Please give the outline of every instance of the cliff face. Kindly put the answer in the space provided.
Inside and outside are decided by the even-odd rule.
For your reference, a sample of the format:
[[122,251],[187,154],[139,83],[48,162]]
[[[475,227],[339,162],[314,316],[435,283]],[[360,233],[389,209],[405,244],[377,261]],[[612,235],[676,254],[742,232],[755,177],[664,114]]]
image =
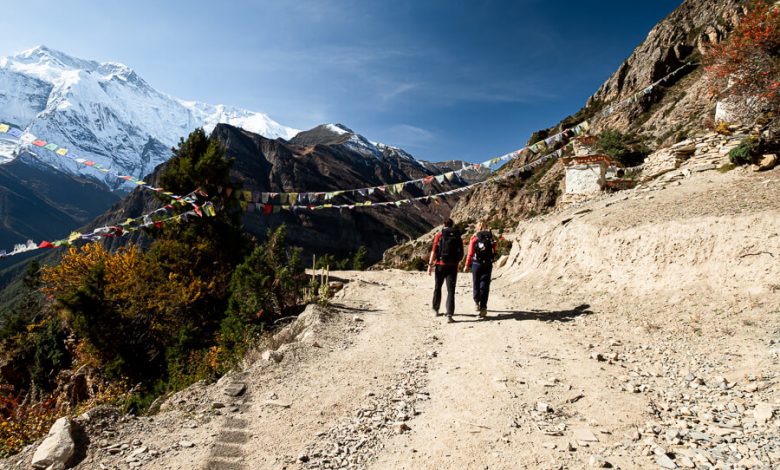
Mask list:
[[709,45],[721,42],[738,23],[745,10],[746,1],[740,0],[686,0],[683,4],[650,31],[646,39],[588,101],[586,108],[600,109],[607,105],[627,98],[687,63],[694,64],[676,77],[676,81],[670,81],[657,88],[649,95],[625,109],[595,123],[595,132],[608,128],[626,132],[637,132],[653,139],[658,144],[668,144],[679,133],[686,134],[703,128],[706,121],[714,116],[716,99],[705,84],[703,69],[699,64]]
[[[701,59],[709,44],[721,42],[738,23],[745,10],[747,1],[739,0],[686,0],[677,9],[650,31],[647,37],[618,69],[594,94],[579,113],[564,120],[558,126],[536,133],[542,137],[587,119],[591,122],[591,134],[596,135],[606,129],[636,134],[652,149],[667,146],[683,138],[702,132],[714,117],[716,100],[705,80]],[[455,221],[468,221],[482,218],[503,219],[504,225],[511,225],[522,219],[544,212],[555,206],[561,192],[562,166],[558,162],[539,169],[533,174],[505,182],[486,185],[478,188],[458,202],[452,212]],[[597,112],[628,98],[686,64],[691,63],[672,78],[655,87],[651,93],[605,117],[593,118]],[[518,160],[508,164],[506,170],[522,166],[526,161]]]

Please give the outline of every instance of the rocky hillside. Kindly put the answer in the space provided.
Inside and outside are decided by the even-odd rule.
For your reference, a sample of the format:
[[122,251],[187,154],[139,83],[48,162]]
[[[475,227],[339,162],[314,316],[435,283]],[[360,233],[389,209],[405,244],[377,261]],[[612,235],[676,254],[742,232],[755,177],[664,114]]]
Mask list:
[[[668,146],[686,138],[706,133],[706,126],[713,121],[717,99],[708,90],[700,60],[708,45],[723,40],[738,22],[746,2],[739,0],[687,0],[652,30],[645,40],[587,102],[578,113],[565,119],[555,128],[538,131],[530,140],[535,141],[559,130],[593,117],[597,113],[608,109],[610,105],[630,97],[687,63],[691,64],[671,79],[662,83],[637,101],[615,111],[608,116],[591,119],[591,134],[596,135],[607,129],[633,134],[651,150]],[[503,219],[507,225],[543,212],[555,206],[561,194],[562,164],[554,163],[537,170],[534,174],[526,174],[510,183],[504,183],[478,188],[456,204],[452,214],[456,220],[475,220],[479,218]],[[521,166],[525,161],[520,160],[509,163],[505,171]]]
[[[273,140],[229,125],[219,124],[210,137],[224,143],[227,156],[234,160],[231,176],[242,189],[257,192],[324,192],[389,184],[436,174],[448,167],[418,161],[402,150],[370,141],[341,125],[325,125],[301,133],[289,142],[279,139]],[[443,221],[451,209],[449,201],[428,204],[422,203],[404,207],[360,209],[341,211],[336,209],[283,211],[269,216],[254,212],[245,214],[244,221],[247,232],[263,240],[268,229],[284,224],[290,227],[288,238],[291,244],[302,247],[305,254],[333,255],[338,259],[345,258],[362,246],[366,248],[368,261],[378,260],[389,246],[418,237]],[[150,211],[159,204],[149,193],[139,189],[92,223],[90,227],[112,223]],[[436,192],[451,187],[433,182],[427,191]],[[411,188],[405,197],[413,197],[425,194],[418,188]],[[162,165],[149,180],[155,182],[161,170]],[[374,195],[374,201],[381,201],[386,196]],[[452,166],[462,167],[463,162],[451,162]]]
[[657,91],[624,110],[597,122],[597,130],[607,128],[641,133],[656,139],[658,144],[668,144],[679,133],[686,135],[702,129],[714,116],[716,97],[702,79],[703,69],[699,64],[709,45],[721,42],[738,23],[747,2],[740,0],[687,0],[667,18],[650,31],[646,39],[588,101],[586,108],[596,109],[626,98],[688,62],[694,64],[677,82],[671,81]]
[[93,181],[50,170],[27,155],[14,161],[0,166],[0,246],[4,249],[12,248],[15,243],[23,243],[30,239],[38,241],[55,237],[65,237],[74,229],[90,221],[112,204],[118,201],[120,197]]

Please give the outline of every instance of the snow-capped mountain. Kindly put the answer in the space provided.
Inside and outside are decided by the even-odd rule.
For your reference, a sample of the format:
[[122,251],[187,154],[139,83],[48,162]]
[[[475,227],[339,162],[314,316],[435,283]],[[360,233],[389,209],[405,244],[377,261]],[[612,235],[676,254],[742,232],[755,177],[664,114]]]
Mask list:
[[340,145],[369,159],[376,159],[385,160],[389,158],[401,160],[424,168],[426,162],[418,160],[402,149],[381,143],[371,141],[341,123],[334,124],[324,124],[307,131],[300,132],[291,142],[301,145],[313,145],[317,144]]
[[[153,168],[170,157],[170,148],[197,127],[204,127],[208,133],[219,123],[227,123],[270,138],[292,139],[299,131],[279,124],[264,114],[233,107],[181,100],[156,90],[127,66],[116,63],[101,63],[77,58],[40,46],[10,57],[0,58],[0,121],[16,125],[40,138],[74,150],[82,157],[122,173],[140,178],[151,172]],[[80,166],[75,162],[48,152],[40,152],[39,157],[47,164],[67,172],[90,175],[103,180],[109,187],[117,188],[120,184],[112,178]],[[0,162],[12,159],[18,155],[19,147],[0,141]]]

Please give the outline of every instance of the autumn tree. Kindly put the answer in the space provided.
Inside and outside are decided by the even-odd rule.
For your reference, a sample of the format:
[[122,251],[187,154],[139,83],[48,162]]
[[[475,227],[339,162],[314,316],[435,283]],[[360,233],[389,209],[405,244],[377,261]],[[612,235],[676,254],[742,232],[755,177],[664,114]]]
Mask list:
[[754,0],[740,23],[725,41],[712,45],[705,57],[705,65],[713,87],[722,96],[730,98],[729,102],[733,103],[734,111],[744,117],[750,117],[763,110],[777,113],[780,108],[780,5],[764,0]]

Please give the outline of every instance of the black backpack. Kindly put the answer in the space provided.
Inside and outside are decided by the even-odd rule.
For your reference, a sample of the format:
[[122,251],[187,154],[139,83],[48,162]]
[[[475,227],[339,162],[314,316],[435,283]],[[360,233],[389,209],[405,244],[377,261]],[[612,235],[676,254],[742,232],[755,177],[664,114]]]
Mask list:
[[476,234],[477,239],[474,247],[475,259],[481,264],[492,264],[494,257],[494,239],[492,233],[489,231],[483,231]]
[[444,228],[439,242],[438,259],[439,260],[446,264],[454,265],[459,263],[463,257],[464,251],[462,238],[460,232],[452,228]]

